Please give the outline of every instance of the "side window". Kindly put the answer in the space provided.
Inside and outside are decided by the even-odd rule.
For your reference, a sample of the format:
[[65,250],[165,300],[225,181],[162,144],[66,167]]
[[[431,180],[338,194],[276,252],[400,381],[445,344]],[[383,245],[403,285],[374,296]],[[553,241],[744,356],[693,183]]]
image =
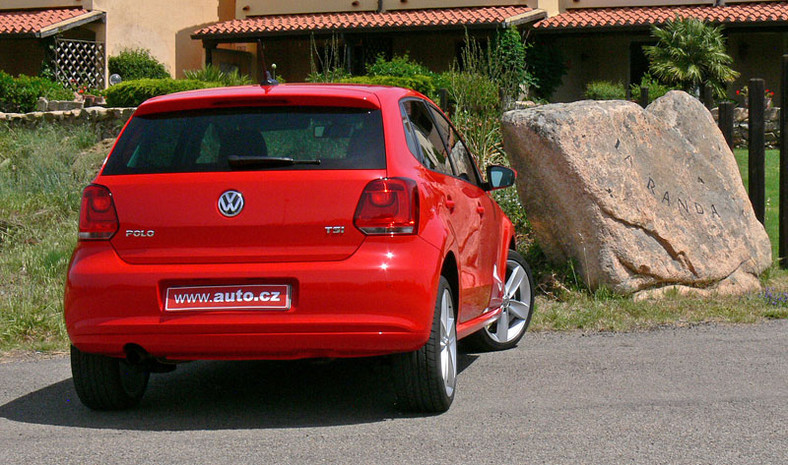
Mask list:
[[457,133],[444,116],[434,108],[430,107],[434,119],[446,141],[446,145],[450,148],[449,156],[454,167],[456,176],[476,185],[479,185],[479,181],[476,168],[471,155]]
[[[413,152],[421,163],[431,170],[450,175],[454,174],[441,136],[426,108],[423,103],[417,100],[407,100],[401,103],[405,114],[404,121],[406,134],[413,137],[416,141],[409,141],[409,146],[414,142],[420,147],[420,153]],[[415,147],[410,147],[412,152]]]

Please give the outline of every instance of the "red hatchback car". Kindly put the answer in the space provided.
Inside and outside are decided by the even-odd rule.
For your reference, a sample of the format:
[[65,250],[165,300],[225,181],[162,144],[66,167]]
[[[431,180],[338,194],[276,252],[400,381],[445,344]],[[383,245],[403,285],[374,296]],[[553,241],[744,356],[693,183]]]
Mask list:
[[533,284],[529,267],[515,250],[513,226],[488,191],[513,185],[515,172],[502,166],[489,167],[485,182],[464,143],[445,115],[422,94],[399,88],[349,85],[288,84],[202,90],[157,97],[142,104],[123,130],[94,183],[83,190],[78,243],[69,268],[65,297],[65,317],[72,346],[71,360],[74,383],[82,403],[94,409],[121,409],[139,403],[152,372],[169,372],[178,362],[201,359],[284,359],[391,355],[398,402],[405,409],[436,412],[448,410],[455,394],[458,340],[471,335],[478,348],[493,350],[514,347],[528,327],[533,307]]

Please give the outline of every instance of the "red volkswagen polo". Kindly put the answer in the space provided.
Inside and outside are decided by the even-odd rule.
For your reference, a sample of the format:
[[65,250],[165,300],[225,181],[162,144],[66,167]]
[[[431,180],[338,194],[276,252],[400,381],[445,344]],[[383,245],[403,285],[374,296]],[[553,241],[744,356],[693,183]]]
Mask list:
[[202,90],[154,98],[141,105],[125,127],[95,181],[84,190],[79,223],[79,242],[71,261],[65,295],[65,317],[72,346],[71,359],[74,384],[82,402],[93,409],[122,409],[139,403],[152,372],[170,371],[178,362],[201,359],[283,359],[392,355],[398,402],[405,409],[436,412],[448,409],[456,392],[457,340],[469,336],[482,349],[495,350],[513,347],[526,331],[533,309],[533,285],[528,265],[515,251],[513,226],[488,192],[514,184],[514,172],[506,167],[490,166],[484,180],[462,140],[444,114],[422,94],[399,88],[346,85],[287,84]]

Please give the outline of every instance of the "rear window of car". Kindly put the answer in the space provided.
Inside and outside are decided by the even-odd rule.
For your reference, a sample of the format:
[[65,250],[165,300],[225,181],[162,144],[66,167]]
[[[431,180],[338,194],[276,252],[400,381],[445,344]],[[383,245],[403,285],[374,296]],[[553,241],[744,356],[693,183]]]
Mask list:
[[[327,107],[275,107],[172,113],[134,117],[122,134],[112,153],[102,174],[110,175],[227,171],[238,169],[289,170],[385,169],[385,153],[382,121],[380,110]],[[292,159],[296,163],[252,163],[240,168],[229,160],[260,158]]]

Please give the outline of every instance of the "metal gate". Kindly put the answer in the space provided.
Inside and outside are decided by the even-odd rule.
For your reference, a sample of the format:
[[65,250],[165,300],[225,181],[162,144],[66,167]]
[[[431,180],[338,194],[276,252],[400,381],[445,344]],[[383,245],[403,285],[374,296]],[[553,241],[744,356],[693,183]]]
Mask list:
[[99,89],[105,89],[105,44],[93,41],[80,40],[57,39],[55,43],[55,78],[67,87],[76,90],[80,88]]

